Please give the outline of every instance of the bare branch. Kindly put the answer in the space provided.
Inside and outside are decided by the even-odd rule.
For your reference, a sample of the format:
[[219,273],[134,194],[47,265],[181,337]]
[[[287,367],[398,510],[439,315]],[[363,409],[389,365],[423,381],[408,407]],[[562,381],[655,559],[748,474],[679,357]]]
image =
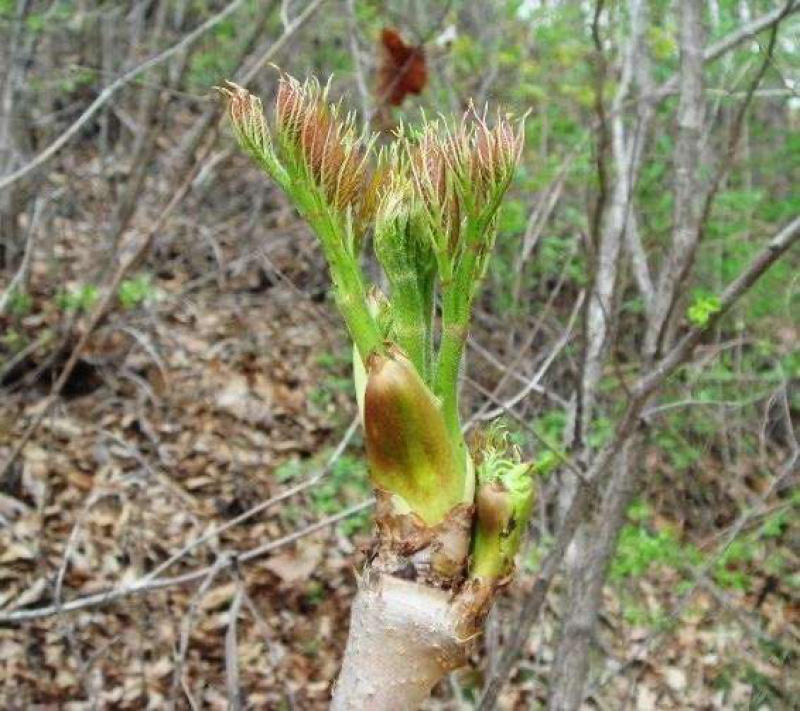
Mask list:
[[699,240],[701,240],[712,211],[713,205],[719,189],[729,172],[734,161],[741,136],[745,117],[756,91],[764,77],[771,63],[778,35],[779,23],[775,23],[771,28],[769,42],[761,65],[752,80],[739,107],[733,120],[729,134],[727,148],[709,188],[706,192],[699,227]]
[[[188,48],[192,44],[238,9],[244,0],[233,0],[227,7],[207,20],[181,40],[166,50],[133,68],[103,89],[98,96],[80,116],[52,143],[31,161],[13,172],[0,179],[0,190],[2,190],[45,163],[60,151],[105,104],[121,89],[142,74]],[[244,82],[250,81],[301,26],[312,16],[325,0],[313,0],[295,20],[286,27],[282,35],[274,44],[271,52],[259,59],[246,74]]]
[[[631,5],[631,38],[627,45],[618,86],[610,111],[606,111],[599,98],[596,109],[600,126],[598,137],[598,174],[601,184],[598,207],[592,217],[594,246],[593,280],[586,305],[585,330],[585,344],[578,411],[576,415],[575,444],[579,446],[586,442],[589,424],[593,416],[597,388],[606,359],[607,343],[615,322],[615,296],[618,290],[620,275],[619,262],[628,216],[634,180],[634,140],[628,136],[622,118],[622,110],[630,93],[640,56],[644,48],[645,10],[644,3],[637,1]],[[603,85],[594,88],[599,97],[603,95]],[[597,31],[593,29],[596,47],[598,42]],[[604,76],[597,81],[604,82]]]
[[176,662],[174,667],[170,706],[171,710],[175,708],[179,690],[183,685],[183,669],[190,641],[191,633],[200,604],[213,583],[221,571],[230,567],[230,554],[226,552],[220,555],[204,576],[200,586],[191,599],[188,611],[184,616],[181,622],[181,631],[179,648]]
[[[703,62],[712,62],[754,36],[780,22],[790,15],[800,10],[800,2],[796,0],[789,0],[780,6],[760,17],[739,28],[717,42],[707,47],[703,53]],[[678,89],[679,77],[675,76],[668,80],[652,93],[651,99],[657,103],[674,93]]]
[[767,243],[746,268],[723,292],[719,300],[719,310],[711,315],[707,324],[691,328],[658,364],[634,386],[634,396],[638,397],[650,394],[688,358],[705,333],[717,323],[727,312],[777,260],[797,243],[800,238],[800,215],[787,225]]
[[[492,352],[478,342],[471,334],[466,343],[469,348],[507,377],[523,385],[526,385],[531,381],[516,371],[516,362],[508,366],[496,358]],[[532,391],[544,396],[556,403],[563,408],[568,407],[568,402],[558,394],[552,390],[539,385],[533,385]]]
[[671,248],[661,267],[645,336],[644,355],[646,360],[653,359],[663,343],[668,322],[673,310],[678,292],[689,271],[700,236],[701,210],[699,198],[701,141],[704,122],[702,4],[696,0],[684,0],[679,7],[680,25],[680,69],[679,74],[680,96],[677,117],[678,136],[675,150],[673,228]]
[[797,217],[770,240],[748,266],[725,290],[720,298],[720,311],[712,315],[707,323],[692,327],[673,349],[649,372],[642,376],[632,388],[632,395],[625,412],[619,421],[610,442],[597,454],[585,477],[589,483],[579,485],[550,552],[545,559],[533,585],[512,628],[514,632],[508,641],[495,675],[488,681],[478,707],[479,711],[488,711],[494,708],[500,691],[538,618],[551,583],[560,566],[566,552],[595,495],[596,489],[608,475],[609,467],[625,444],[635,433],[649,396],[683,363],[687,360],[700,340],[749,289],[765,271],[800,240],[800,217]]
[[147,575],[145,579],[155,579],[173,565],[202,544],[218,536],[225,531],[246,521],[279,503],[304,491],[314,486],[328,473],[344,452],[355,433],[360,420],[357,416],[351,424],[324,467],[318,472],[303,482],[280,493],[260,503],[220,526],[214,527],[199,538],[187,544],[182,548],[159,565]]
[[571,339],[574,326],[582,308],[585,294],[582,290],[577,298],[567,324],[561,336],[553,346],[545,361],[533,376],[527,382],[523,388],[510,398],[502,402],[498,408],[486,412],[478,413],[466,424],[465,428],[475,421],[482,421],[493,420],[512,409],[531,393],[541,388],[540,382],[549,369],[555,359]]
[[38,198],[34,204],[33,217],[29,228],[25,246],[25,250],[19,268],[9,283],[7,287],[0,296],[0,316],[3,315],[8,304],[18,291],[25,291],[36,242],[36,234],[43,209],[44,201]]
[[232,711],[239,711],[242,707],[242,703],[239,679],[237,639],[237,621],[244,598],[244,591],[241,581],[228,611],[228,626],[226,634],[225,647],[226,683],[228,702],[228,708]]
[[637,286],[645,304],[645,312],[649,315],[654,297],[654,288],[648,262],[647,255],[642,244],[636,212],[631,208],[627,217],[625,236],[625,245],[631,260],[632,270]]
[[347,0],[347,4],[349,39],[350,50],[355,72],[356,84],[361,101],[362,114],[365,120],[370,116],[370,97],[359,44],[357,18],[355,4],[355,0]]

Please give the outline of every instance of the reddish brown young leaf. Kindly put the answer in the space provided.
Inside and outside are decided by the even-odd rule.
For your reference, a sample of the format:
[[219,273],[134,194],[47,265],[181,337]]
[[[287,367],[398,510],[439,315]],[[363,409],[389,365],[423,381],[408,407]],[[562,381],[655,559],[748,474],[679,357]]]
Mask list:
[[400,107],[408,94],[419,95],[425,87],[428,77],[424,49],[420,46],[412,46],[406,45],[396,30],[389,28],[384,28],[381,34],[381,62],[378,72],[378,102]]

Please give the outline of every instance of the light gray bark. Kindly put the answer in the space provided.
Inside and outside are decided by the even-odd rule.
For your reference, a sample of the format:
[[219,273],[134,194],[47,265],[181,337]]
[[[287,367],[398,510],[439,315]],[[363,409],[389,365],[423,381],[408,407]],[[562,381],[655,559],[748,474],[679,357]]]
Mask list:
[[701,155],[701,141],[704,119],[703,68],[704,60],[703,3],[698,0],[682,0],[679,7],[680,66],[679,77],[679,100],[677,118],[678,132],[674,164],[674,198],[672,243],[660,270],[644,341],[645,361],[651,361],[664,345],[665,333],[683,283],[691,267],[700,235],[700,225],[702,217],[702,201],[699,164]]
[[625,246],[630,258],[633,273],[638,288],[644,302],[645,312],[648,316],[651,312],[654,295],[654,289],[647,256],[641,240],[636,212],[631,208],[627,222],[625,234]]
[[445,674],[463,664],[465,640],[459,636],[460,617],[453,596],[448,592],[386,575],[368,575],[361,582],[351,612],[351,626],[341,673],[336,685],[331,707],[332,711],[363,711],[370,709],[385,711],[410,711],[419,707],[428,697],[433,687]]
[[610,112],[610,130],[611,184],[607,203],[602,209],[593,284],[587,308],[586,325],[586,339],[581,388],[581,410],[579,441],[585,444],[594,409],[597,389],[605,363],[609,336],[615,320],[614,300],[619,283],[619,264],[623,241],[627,227],[634,177],[633,166],[642,152],[637,144],[628,134],[623,118],[623,108],[628,98],[635,79],[636,68],[644,49],[646,21],[646,9],[644,0],[630,0],[631,38],[627,46],[618,88]]
[[614,464],[614,470],[593,525],[584,527],[573,551],[574,563],[571,567],[569,601],[560,635],[560,644],[550,680],[549,708],[559,710],[578,709],[582,703],[584,691],[589,673],[590,653],[601,605],[603,588],[610,563],[616,550],[618,537],[625,521],[625,514],[634,494],[639,478],[638,437],[626,441]]
[[[581,387],[581,459],[588,462],[592,455],[589,445],[590,426],[595,417],[597,390],[608,359],[608,345],[615,320],[615,295],[620,283],[620,259],[623,242],[627,243],[648,309],[652,306],[652,289],[647,263],[631,213],[632,193],[644,151],[643,146],[653,114],[652,106],[643,102],[638,111],[638,129],[630,131],[625,124],[623,109],[635,83],[645,91],[650,80],[646,65],[646,47],[647,9],[645,0],[630,0],[630,36],[624,56],[620,82],[611,111],[611,141],[612,183],[609,202],[601,221],[601,235],[591,302],[587,311],[584,360]],[[588,674],[592,636],[601,605],[602,588],[630,496],[622,495],[631,487],[633,470],[629,468],[627,443],[614,463],[614,474],[605,491],[599,511],[593,511],[579,528],[567,554],[566,567],[568,585],[564,616],[552,672],[549,699],[549,709],[577,709],[580,705]],[[577,482],[568,480],[567,495],[561,497],[562,505],[573,498]]]
[[[18,0],[16,10],[6,48],[0,55],[4,59],[5,71],[0,73],[2,84],[0,91],[0,177],[13,171],[23,158],[18,127],[22,126],[19,96],[24,80],[26,59],[24,38],[26,17],[29,11],[29,0]],[[19,219],[25,208],[25,201],[22,197],[22,190],[19,188],[0,192],[0,266],[4,261],[9,267],[16,261],[17,253],[22,249]]]

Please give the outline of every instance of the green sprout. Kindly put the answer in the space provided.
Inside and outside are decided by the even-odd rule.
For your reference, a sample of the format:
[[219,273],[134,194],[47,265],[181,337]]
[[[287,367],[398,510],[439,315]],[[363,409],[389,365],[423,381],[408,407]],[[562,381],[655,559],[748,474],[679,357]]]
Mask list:
[[500,427],[492,427],[479,441],[474,449],[477,462],[476,523],[470,569],[471,577],[485,581],[500,581],[510,575],[514,568],[514,559],[519,549],[535,498],[535,476],[546,475],[555,466],[556,459],[548,453],[534,462],[522,462],[519,450],[511,444],[509,434]]
[[132,278],[123,280],[119,286],[118,295],[119,301],[123,308],[128,309],[132,309],[152,298],[155,293],[150,274],[141,274]]
[[99,297],[99,291],[98,287],[92,284],[85,284],[75,288],[71,288],[58,294],[56,298],[57,305],[64,311],[69,311],[88,312],[95,303]]
[[[475,502],[475,472],[464,442],[458,408],[458,379],[474,299],[486,270],[497,230],[498,210],[515,171],[522,147],[522,123],[515,127],[507,117],[498,116],[493,126],[471,109],[460,122],[426,121],[419,131],[399,130],[392,144],[377,150],[375,137],[357,130],[355,117],[328,100],[329,89],[312,80],[302,83],[284,74],[279,79],[273,128],[268,125],[260,100],[233,83],[222,89],[236,138],[247,154],[281,187],[316,234],[329,265],[335,298],[354,344],[354,376],[373,486],[392,495],[399,511],[410,511],[428,526],[439,524],[456,506]],[[369,232],[390,290],[385,296],[367,283],[360,266],[361,252]],[[436,301],[441,302],[441,318],[436,318]]]
[[713,295],[698,295],[687,311],[687,315],[690,322],[697,327],[704,327],[715,313],[719,312],[721,307],[720,302],[718,297]]

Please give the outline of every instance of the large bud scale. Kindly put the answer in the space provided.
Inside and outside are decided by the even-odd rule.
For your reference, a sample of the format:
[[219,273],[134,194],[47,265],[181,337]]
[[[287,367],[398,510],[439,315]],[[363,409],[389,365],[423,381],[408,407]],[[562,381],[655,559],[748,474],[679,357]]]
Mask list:
[[373,482],[376,486],[397,496],[428,525],[439,523],[453,507],[461,503],[464,492],[463,475],[456,463],[455,455],[438,402],[408,359],[395,349],[385,354],[372,354],[367,363],[367,382],[364,401],[364,420],[367,455]]

